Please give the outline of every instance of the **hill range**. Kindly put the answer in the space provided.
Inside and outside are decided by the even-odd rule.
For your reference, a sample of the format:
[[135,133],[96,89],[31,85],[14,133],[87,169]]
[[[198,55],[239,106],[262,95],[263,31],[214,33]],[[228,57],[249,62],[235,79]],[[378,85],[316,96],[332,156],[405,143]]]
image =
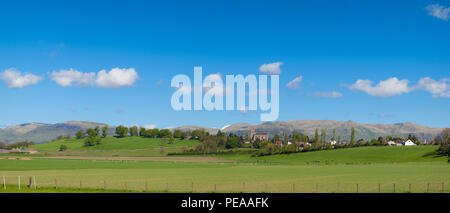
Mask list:
[[[325,128],[328,130],[327,134],[330,138],[334,127],[336,130],[336,135],[341,135],[342,140],[348,140],[350,137],[351,128],[355,127],[355,138],[369,140],[372,138],[382,136],[406,136],[409,134],[413,134],[421,140],[431,140],[441,132],[443,128],[435,128],[407,122],[390,124],[364,124],[352,121],[313,120],[294,120],[290,121],[266,122],[261,124],[253,125],[246,123],[239,123],[231,125],[220,130],[223,132],[243,135],[247,129],[255,128],[256,132],[263,132],[267,133],[271,136],[285,132],[291,132],[295,129],[297,132],[301,132],[313,137],[316,128],[319,129]],[[84,130],[98,126],[103,126],[107,124],[88,121],[70,121],[68,122],[52,124],[36,123],[28,123],[4,128],[0,130],[0,142],[4,142],[9,143],[25,141],[26,140],[41,143],[50,141],[60,135],[65,135],[69,134],[73,136],[78,130]],[[220,129],[200,126],[187,125],[174,128],[185,131],[199,129],[203,129],[214,134]],[[109,134],[114,134],[114,126],[109,125],[110,129]]]

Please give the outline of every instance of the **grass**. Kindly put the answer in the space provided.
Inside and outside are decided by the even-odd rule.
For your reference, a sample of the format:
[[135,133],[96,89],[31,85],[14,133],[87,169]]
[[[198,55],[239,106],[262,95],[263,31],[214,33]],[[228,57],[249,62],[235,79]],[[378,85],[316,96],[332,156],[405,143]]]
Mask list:
[[249,154],[236,154],[218,155],[217,157],[245,162],[273,163],[292,164],[362,164],[385,163],[425,162],[446,162],[447,157],[443,156],[439,156],[435,153],[439,146],[425,146],[403,147],[391,147],[387,146],[377,147],[371,146],[369,147],[360,147],[340,149],[298,153],[290,154],[276,155],[257,157],[253,157]]
[[[79,192],[80,180],[88,192],[103,192],[103,184],[107,184],[107,192],[123,192],[125,187],[131,191],[144,191],[146,183],[151,192],[203,192],[240,192],[317,192],[356,192],[356,184],[359,192],[378,192],[378,185],[381,192],[393,192],[394,184],[397,192],[409,192],[409,183],[413,192],[436,192],[441,192],[443,183],[445,192],[450,193],[450,165],[445,157],[440,157],[434,154],[435,146],[419,146],[417,147],[364,147],[344,149],[259,157],[252,157],[248,154],[229,154],[215,156],[236,160],[235,162],[178,162],[132,161],[53,159],[34,158],[27,160],[0,159],[0,180],[4,176],[8,185],[17,185],[19,175],[21,179],[21,183],[24,187],[28,181],[29,177],[35,176],[38,184],[46,192]],[[59,189],[53,189],[56,179]],[[16,192],[13,187],[4,192]]]
[[[175,139],[173,144],[170,144],[168,139],[162,138],[125,137],[123,138],[118,138],[110,136],[102,139],[102,143],[99,145],[88,147],[84,147],[84,139],[76,139],[74,138],[54,141],[42,144],[37,144],[30,147],[38,150],[40,153],[32,155],[35,156],[46,156],[50,155],[67,156],[130,156],[137,157],[160,156],[164,156],[171,151],[173,153],[182,151],[183,147],[192,147],[200,142],[197,140],[183,140]],[[67,150],[62,152],[59,151],[59,147],[63,144],[67,146]]]

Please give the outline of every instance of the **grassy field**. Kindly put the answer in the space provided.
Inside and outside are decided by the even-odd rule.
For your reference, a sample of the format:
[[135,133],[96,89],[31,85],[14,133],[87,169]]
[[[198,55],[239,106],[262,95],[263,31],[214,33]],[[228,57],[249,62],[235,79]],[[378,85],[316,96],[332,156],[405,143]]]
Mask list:
[[[56,159],[33,158],[28,160],[0,159],[0,181],[4,175],[8,185],[17,185],[19,175],[23,186],[27,184],[30,177],[35,176],[40,192],[70,192],[79,190],[80,180],[83,187],[96,192],[101,192],[106,182],[107,192],[121,192],[125,189],[135,191],[143,191],[147,188],[152,192],[187,192],[191,191],[198,192],[338,192],[378,192],[379,188],[381,192],[394,192],[394,183],[396,192],[409,192],[411,183],[411,192],[441,192],[444,184],[444,192],[450,192],[450,165],[445,157],[440,157],[434,154],[435,146],[420,146],[416,147],[364,147],[345,149],[260,157],[254,158],[247,154],[215,156],[219,158],[225,158],[235,160],[231,162],[222,162],[210,161],[205,158],[204,162],[136,161]],[[0,189],[0,192],[15,192],[19,190],[11,187],[6,190]],[[53,189],[56,180],[59,189]],[[179,156],[181,160],[187,156]]]
[[[137,157],[152,156],[164,156],[168,153],[173,152],[181,152],[183,147],[191,147],[200,142],[197,140],[183,140],[175,139],[174,143],[170,144],[168,139],[154,138],[132,137],[117,138],[111,136],[102,139],[102,143],[99,145],[88,147],[84,147],[84,139],[74,139],[76,138],[54,141],[46,143],[34,145],[30,147],[38,150],[41,153],[38,155],[55,155],[78,156],[133,156]],[[67,146],[67,150],[63,152],[59,152],[59,147],[63,144]]]

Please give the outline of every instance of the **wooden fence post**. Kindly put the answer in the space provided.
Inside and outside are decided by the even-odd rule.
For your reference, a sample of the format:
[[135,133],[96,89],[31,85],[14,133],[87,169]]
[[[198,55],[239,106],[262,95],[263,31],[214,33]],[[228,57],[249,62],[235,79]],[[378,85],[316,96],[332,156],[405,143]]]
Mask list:
[[381,191],[381,184],[379,182],[378,187],[378,193],[382,192]]
[[6,178],[7,177],[3,176],[3,185],[5,191],[6,189]]
[[33,180],[34,184],[33,183],[34,186],[35,191],[37,187],[36,181],[36,178],[37,177],[33,176]]
[[21,184],[20,186],[21,181],[20,180],[20,176],[18,176],[18,190],[22,189],[21,188]]
[[32,178],[33,177],[29,176],[29,182],[27,186],[29,188],[33,187],[32,186]]
[[55,189],[59,188],[58,187],[57,180],[55,177],[54,181],[55,185]]

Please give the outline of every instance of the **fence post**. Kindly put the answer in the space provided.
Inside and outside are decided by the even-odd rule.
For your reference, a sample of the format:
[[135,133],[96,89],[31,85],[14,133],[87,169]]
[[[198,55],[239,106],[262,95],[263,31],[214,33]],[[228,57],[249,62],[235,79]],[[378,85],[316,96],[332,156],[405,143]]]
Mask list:
[[3,176],[3,185],[5,191],[6,189],[6,178],[7,177]]
[[56,178],[54,179],[55,185],[55,189],[59,188],[58,187],[57,183],[57,179]]
[[393,191],[395,194],[396,190],[396,184],[394,182],[393,187]]
[[382,192],[381,191],[381,184],[379,182],[378,187],[378,193]]
[[429,193],[429,187],[430,183],[427,183],[427,193]]
[[36,182],[36,178],[37,177],[33,176],[34,187],[35,191],[37,187]]
[[18,188],[20,191],[21,188],[21,184],[20,186],[21,181],[20,180],[20,176],[18,176]]
[[356,184],[356,193],[359,193],[359,184]]
[[33,187],[32,186],[32,178],[33,177],[29,176],[29,182],[27,186],[29,188]]

